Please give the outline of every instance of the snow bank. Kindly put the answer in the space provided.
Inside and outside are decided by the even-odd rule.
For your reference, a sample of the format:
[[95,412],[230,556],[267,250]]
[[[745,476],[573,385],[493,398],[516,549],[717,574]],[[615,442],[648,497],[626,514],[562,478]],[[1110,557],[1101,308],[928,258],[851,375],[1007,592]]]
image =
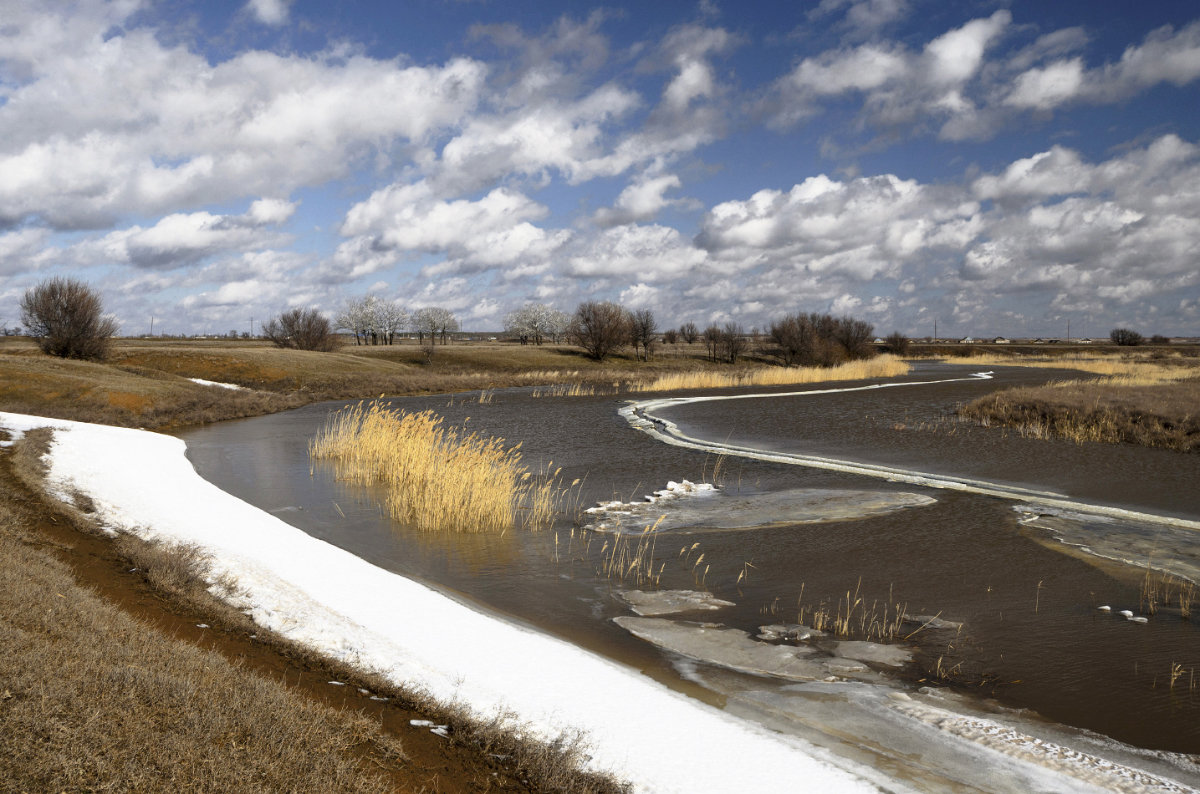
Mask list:
[[188,380],[197,384],[201,385],[221,388],[229,390],[246,390],[245,388],[239,385],[227,383],[210,381],[198,378],[188,378]]
[[215,559],[214,574],[236,576],[246,610],[261,624],[334,657],[383,672],[397,682],[425,690],[437,698],[469,704],[481,716],[508,710],[529,728],[549,737],[568,729],[582,729],[589,736],[592,767],[613,772],[645,791],[795,791],[797,787],[824,792],[875,790],[880,775],[867,768],[854,768],[802,740],[774,733],[669,690],[630,670],[559,640],[484,615],[419,584],[383,570],[303,532],[213,486],[195,473],[179,439],[150,432],[0,413],[0,426],[19,432],[44,425],[57,429],[48,459],[51,487],[64,493],[76,488],[93,499],[100,519],[108,525],[154,539],[198,544]]

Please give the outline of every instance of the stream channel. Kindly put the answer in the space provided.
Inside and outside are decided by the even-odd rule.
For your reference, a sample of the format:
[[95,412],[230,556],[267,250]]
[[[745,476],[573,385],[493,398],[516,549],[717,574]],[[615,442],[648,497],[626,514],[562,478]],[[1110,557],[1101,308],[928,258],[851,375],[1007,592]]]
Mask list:
[[[552,531],[479,536],[420,533],[395,524],[383,513],[381,492],[340,482],[332,465],[309,462],[306,445],[340,403],[317,404],[290,412],[198,428],[182,433],[197,472],[227,491],[330,543],[510,621],[526,624],[627,664],[680,691],[936,791],[980,781],[971,755],[933,749],[911,727],[937,722],[917,707],[917,695],[967,716],[949,731],[961,738],[993,719],[1049,744],[1169,772],[1173,779],[1200,786],[1200,594],[1188,619],[1176,603],[1178,591],[1200,577],[1200,457],[1144,448],[1025,439],[1015,432],[957,422],[954,407],[993,390],[1079,374],[997,367],[986,380],[966,365],[920,363],[894,387],[840,391],[863,383],[773,389],[772,396],[657,405],[654,424],[726,452],[675,446],[638,427],[627,406],[661,395],[536,396],[545,389],[498,390],[482,403],[478,393],[386,400],[408,412],[428,409],[484,435],[520,444],[524,462],[537,471],[552,461],[565,484],[575,480],[580,509],[607,502],[605,510],[564,516]],[[653,542],[653,563],[641,566],[661,576],[634,614],[635,580],[604,570],[615,543],[631,552],[641,542]],[[856,603],[851,637],[805,636],[795,625],[813,626],[814,613],[843,614]],[[857,473],[800,465],[787,457],[811,456],[928,475],[934,479]],[[721,600],[702,611],[672,612],[661,592],[699,591]],[[898,654],[861,641],[872,624],[893,626]],[[1152,612],[1141,597],[1147,575],[1173,602]],[[1000,495],[938,486],[937,479],[993,483]],[[648,502],[644,497],[686,480],[701,487],[680,487]],[[740,449],[782,455],[778,461],[737,454]],[[1019,778],[987,787],[1020,789]]]

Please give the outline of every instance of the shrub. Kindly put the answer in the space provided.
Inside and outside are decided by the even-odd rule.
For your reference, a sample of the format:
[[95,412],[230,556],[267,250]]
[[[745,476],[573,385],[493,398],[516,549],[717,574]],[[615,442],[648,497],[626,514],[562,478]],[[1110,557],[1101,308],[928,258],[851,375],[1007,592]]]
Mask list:
[[625,310],[616,303],[588,301],[580,304],[573,317],[569,331],[570,340],[584,349],[588,356],[598,361],[602,361],[625,344],[629,335],[628,331],[629,325]]
[[885,339],[885,350],[890,353],[897,355],[905,355],[909,348],[910,342],[909,338],[899,332],[894,332]]
[[330,321],[313,308],[294,308],[267,322],[263,328],[263,334],[278,347],[303,350],[330,351],[336,347],[336,339]]
[[1122,346],[1136,346],[1142,344],[1143,338],[1141,334],[1135,331],[1125,328],[1115,328],[1110,333],[1110,339],[1114,344]]
[[117,323],[112,317],[104,315],[101,299],[97,293],[84,283],[73,279],[59,277],[45,281],[27,291],[21,301],[22,321],[43,352],[60,357],[89,360],[103,360],[108,354],[111,338],[117,332]]
[[1163,335],[1155,335],[1151,336],[1150,340],[1150,344],[1157,345],[1165,345],[1170,344],[1170,338]]

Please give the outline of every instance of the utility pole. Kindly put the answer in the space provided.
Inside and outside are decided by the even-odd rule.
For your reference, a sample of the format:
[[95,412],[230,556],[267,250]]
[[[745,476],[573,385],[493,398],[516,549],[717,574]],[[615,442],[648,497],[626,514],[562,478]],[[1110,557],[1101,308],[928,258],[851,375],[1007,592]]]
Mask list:
[[252,315],[250,318],[250,337],[252,338],[254,337],[254,333],[253,329],[254,325],[254,319]]
[[1069,344],[1071,340],[1070,327],[1070,321],[1068,318],[1067,322],[1066,341]]
[[150,319],[150,329],[149,336],[153,337],[154,329],[154,316],[152,315]]
[[937,329],[937,320],[935,317],[934,322],[934,332],[933,341],[937,341],[938,336]]

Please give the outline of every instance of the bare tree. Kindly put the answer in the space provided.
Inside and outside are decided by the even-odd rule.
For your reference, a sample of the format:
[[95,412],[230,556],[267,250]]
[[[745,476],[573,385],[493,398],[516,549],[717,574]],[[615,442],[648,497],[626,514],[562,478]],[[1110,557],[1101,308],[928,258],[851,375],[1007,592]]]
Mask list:
[[98,294],[85,283],[69,278],[58,277],[45,281],[26,291],[21,301],[22,321],[43,352],[60,357],[90,360],[103,360],[109,352],[111,340],[118,328],[115,318],[104,315],[102,302]]
[[686,344],[692,344],[696,342],[700,335],[695,323],[688,321],[679,326],[679,333]]
[[278,347],[305,350],[326,352],[335,349],[337,342],[331,322],[314,308],[295,308],[283,313],[278,318],[271,318],[262,328],[262,334]]
[[535,304],[531,303],[506,315],[504,325],[506,332],[517,338],[523,344],[532,343],[539,346],[547,339],[556,339],[564,333],[570,322],[570,316],[546,304]]
[[376,318],[377,326],[385,339],[385,343],[389,345],[394,343],[396,334],[409,325],[409,313],[395,301],[380,300],[376,307]]
[[440,337],[443,345],[448,343],[447,335],[451,332],[458,330],[458,322],[454,314],[448,309],[437,307],[428,307],[417,310],[414,314],[411,321],[413,329],[418,333],[419,342],[423,343],[428,335],[431,340]]
[[675,329],[669,329],[663,332],[662,337],[664,343],[674,346],[678,343],[679,337],[678,331]]
[[620,306],[611,302],[586,301],[580,304],[575,313],[568,334],[571,341],[583,348],[588,355],[598,361],[602,361],[625,344],[628,328],[626,311]]
[[869,343],[874,331],[873,325],[865,321],[844,316],[834,321],[832,336],[833,340],[844,350],[847,357],[852,360],[871,357],[874,353]]
[[740,357],[746,353],[749,342],[741,325],[731,321],[726,323],[720,331],[719,340],[719,350],[721,359],[731,364],[735,364]]
[[713,362],[718,361],[719,350],[722,336],[721,328],[715,324],[711,324],[705,328],[702,335],[709,357]]
[[896,355],[904,355],[908,352],[910,344],[909,338],[900,332],[896,331],[886,337],[885,344],[885,350]]
[[1115,328],[1110,333],[1110,338],[1113,343],[1120,346],[1136,346],[1143,343],[1143,337],[1139,332],[1125,328]]
[[646,307],[632,312],[629,317],[629,329],[630,339],[636,355],[639,348],[642,352],[642,359],[648,361],[655,342],[656,322],[652,311]]

